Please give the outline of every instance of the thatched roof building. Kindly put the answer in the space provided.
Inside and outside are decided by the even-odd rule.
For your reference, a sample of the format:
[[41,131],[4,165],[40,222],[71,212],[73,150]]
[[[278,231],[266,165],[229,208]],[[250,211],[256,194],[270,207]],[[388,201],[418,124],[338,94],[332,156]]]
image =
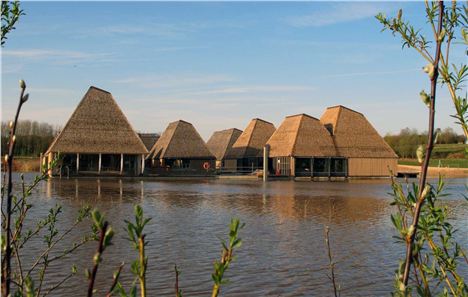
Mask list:
[[363,114],[340,105],[327,108],[320,120],[325,127],[329,130],[332,136],[338,155],[347,158],[348,162],[348,176],[389,176],[391,171],[396,173],[397,167],[397,155],[377,132]]
[[258,158],[261,158],[263,155],[263,149],[266,143],[271,136],[276,130],[273,124],[269,122],[265,121],[261,119],[256,118],[251,120],[249,124],[244,131],[233,145],[230,151],[226,154],[226,159]]
[[159,139],[160,135],[156,133],[138,133],[138,135],[149,152],[154,145],[158,139]]
[[306,114],[299,114],[286,117],[285,119],[279,127],[273,134],[267,143],[270,147],[269,157],[284,157],[288,156],[301,157],[327,157],[336,156],[336,151],[330,134],[325,127],[321,124],[319,120]]
[[120,154],[147,154],[148,152],[143,143],[110,93],[104,90],[91,86],[73,113],[61,132],[55,139],[47,150],[46,154],[51,152],[70,153],[97,153]]
[[398,157],[391,148],[368,121],[363,114],[343,106],[337,105],[326,109],[320,120],[327,129],[332,133],[336,148],[339,155],[344,157],[393,158]]
[[153,159],[216,159],[209,150],[201,137],[192,124],[182,120],[170,123],[166,129],[150,151],[148,158]]
[[207,143],[207,147],[216,158],[216,159],[220,161],[224,159],[231,148],[236,141],[242,133],[240,129],[232,128],[228,129],[214,132],[210,138]]

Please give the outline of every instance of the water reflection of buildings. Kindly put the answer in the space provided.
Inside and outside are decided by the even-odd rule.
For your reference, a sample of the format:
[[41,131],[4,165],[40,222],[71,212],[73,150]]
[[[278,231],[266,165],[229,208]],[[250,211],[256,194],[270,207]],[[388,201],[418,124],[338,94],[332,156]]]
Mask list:
[[141,201],[144,201],[145,193],[144,181],[140,181],[131,183],[125,182],[121,179],[88,179],[76,178],[74,179],[48,179],[45,184],[45,193],[47,198],[51,198],[55,196],[59,196],[63,198],[74,199],[80,199],[89,200],[96,199],[113,200],[117,198],[121,200],[125,197],[133,197],[135,200],[138,196]]
[[256,183],[231,183],[190,181],[168,182],[158,182],[128,181],[120,179],[53,179],[46,182],[46,197],[50,198],[55,195],[65,198],[91,200],[117,200],[127,199],[143,201],[157,199],[159,205],[165,208],[175,207],[192,208],[206,207],[215,211],[218,209],[227,211],[234,210],[241,213],[252,213],[256,215],[268,215],[276,217],[279,221],[312,219],[320,223],[344,224],[378,219],[388,206],[388,200],[374,197],[372,191],[366,191],[365,187],[354,187],[344,190],[340,190],[329,183],[316,184],[316,190],[307,183],[305,187],[301,183],[289,182],[271,182],[260,186]]

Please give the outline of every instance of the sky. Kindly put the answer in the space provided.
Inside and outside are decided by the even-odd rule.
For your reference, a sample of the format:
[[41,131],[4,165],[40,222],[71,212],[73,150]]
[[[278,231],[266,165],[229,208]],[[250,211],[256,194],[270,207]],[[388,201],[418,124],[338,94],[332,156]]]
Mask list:
[[[427,110],[419,98],[419,92],[430,87],[426,74],[421,69],[426,63],[414,50],[401,48],[401,40],[387,31],[381,32],[382,27],[374,17],[379,11],[393,16],[403,7],[403,15],[418,27],[426,28],[423,2],[127,2],[21,2],[25,12],[1,51],[2,65],[2,121],[13,116],[18,100],[18,79],[26,80],[30,97],[20,117],[63,126],[90,86],[95,86],[110,91],[136,131],[144,132],[162,132],[170,122],[182,119],[192,123],[206,141],[214,131],[235,127],[243,130],[251,118],[261,118],[279,126],[285,116],[304,112],[318,118],[328,106],[343,105],[363,113],[381,134],[394,133],[405,127],[427,130]],[[436,127],[452,127],[462,133],[450,116],[454,111],[448,92],[443,88],[438,96]],[[453,46],[451,57],[453,62],[466,61],[463,46]]]

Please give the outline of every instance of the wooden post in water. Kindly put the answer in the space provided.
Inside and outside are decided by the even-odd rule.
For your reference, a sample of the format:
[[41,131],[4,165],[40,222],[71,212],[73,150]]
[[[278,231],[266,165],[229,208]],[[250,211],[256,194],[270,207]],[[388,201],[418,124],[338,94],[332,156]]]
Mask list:
[[270,147],[267,143],[267,145],[265,145],[263,153],[263,180],[265,183],[268,179],[268,167],[269,151]]
[[144,174],[145,164],[145,157],[143,153],[141,156],[141,172],[142,176]]

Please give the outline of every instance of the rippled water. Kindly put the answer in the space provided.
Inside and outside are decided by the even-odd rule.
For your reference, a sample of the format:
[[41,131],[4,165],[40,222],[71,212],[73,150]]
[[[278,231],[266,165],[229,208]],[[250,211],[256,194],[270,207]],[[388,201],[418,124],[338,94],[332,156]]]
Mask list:
[[[36,220],[45,216],[49,208],[58,203],[64,207],[60,222],[61,230],[71,225],[80,206],[87,204],[102,210],[116,231],[114,245],[105,252],[103,264],[98,273],[98,287],[102,296],[112,283],[112,273],[123,260],[127,263],[123,279],[127,285],[133,279],[129,273],[129,264],[136,255],[125,238],[123,219],[131,219],[134,204],[141,203],[146,215],[153,218],[147,227],[149,267],[147,277],[149,296],[174,296],[174,263],[181,269],[180,284],[185,296],[208,296],[211,285],[212,262],[220,256],[220,238],[226,238],[230,217],[238,217],[247,224],[241,233],[243,244],[237,253],[237,258],[227,274],[230,283],[222,288],[223,296],[331,296],[332,288],[328,276],[326,250],[324,242],[324,224],[329,225],[333,255],[336,262],[337,280],[341,286],[342,296],[388,296],[392,289],[394,271],[404,248],[394,242],[390,214],[389,181],[314,182],[273,181],[266,184],[257,181],[203,180],[153,181],[106,179],[55,179],[41,184],[32,197],[31,217]],[[81,272],[54,294],[62,296],[84,296],[86,284],[83,268],[91,266],[96,243],[91,243],[71,257],[53,265],[48,273],[49,285],[69,273],[72,263],[76,263]],[[463,246],[468,248],[468,209],[461,198],[467,179],[447,180],[447,189],[452,195],[444,199],[454,208],[454,223],[460,229],[457,236]],[[25,257],[31,261],[45,247],[39,238],[26,248]],[[59,252],[90,229],[87,222],[57,248]]]

